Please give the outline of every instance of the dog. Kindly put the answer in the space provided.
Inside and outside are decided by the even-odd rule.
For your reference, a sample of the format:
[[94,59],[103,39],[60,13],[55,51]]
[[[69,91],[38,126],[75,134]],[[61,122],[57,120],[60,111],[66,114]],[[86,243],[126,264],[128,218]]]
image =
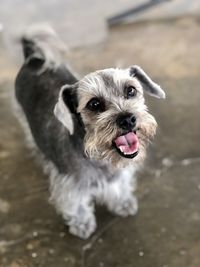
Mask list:
[[138,209],[137,199],[134,194],[135,188],[135,173],[143,164],[146,154],[146,147],[155,134],[157,125],[155,118],[149,113],[144,98],[144,92],[158,98],[165,98],[165,94],[159,85],[152,81],[148,75],[136,64],[125,69],[113,68],[98,70],[87,75],[80,79],[68,68],[63,59],[64,46],[54,31],[47,27],[30,27],[21,39],[25,61],[17,76],[15,86],[15,93],[17,101],[24,113],[26,122],[33,138],[34,145],[42,156],[44,168],[50,174],[50,201],[69,227],[69,232],[83,239],[87,239],[96,230],[96,222],[94,213],[95,203],[104,204],[113,213],[122,216],[135,215]]

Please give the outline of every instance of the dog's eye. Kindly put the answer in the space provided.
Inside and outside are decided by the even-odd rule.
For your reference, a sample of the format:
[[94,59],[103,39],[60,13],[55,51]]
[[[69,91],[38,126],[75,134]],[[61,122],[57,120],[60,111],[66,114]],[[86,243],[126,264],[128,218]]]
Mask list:
[[128,86],[127,88],[126,86],[125,95],[125,96],[127,99],[135,97],[137,95],[137,91],[135,87],[133,86]]
[[91,111],[99,112],[103,112],[105,110],[105,106],[103,102],[103,101],[98,98],[92,98],[87,104],[86,106],[88,110],[89,109]]

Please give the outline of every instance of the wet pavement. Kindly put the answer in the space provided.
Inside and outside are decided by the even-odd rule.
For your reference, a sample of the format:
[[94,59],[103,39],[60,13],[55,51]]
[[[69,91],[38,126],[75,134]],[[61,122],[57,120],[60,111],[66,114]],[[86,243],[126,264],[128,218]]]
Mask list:
[[6,56],[1,46],[0,53],[0,267],[56,267],[174,267],[200,267],[200,118],[200,87],[200,19],[190,17],[169,22],[123,26],[111,29],[109,38],[106,44],[79,50],[72,50],[68,56],[73,68],[84,74],[96,69],[119,65],[125,67],[134,64],[139,64],[157,81],[165,88],[167,96],[165,101],[154,99],[147,97],[150,109],[157,119],[159,126],[157,135],[149,150],[146,164],[144,168],[138,175],[138,195],[140,208],[137,216],[124,219],[112,216],[103,208],[97,208],[98,230],[89,240],[83,241],[70,235],[62,220],[48,203],[48,179],[33,159],[25,144],[23,132],[11,109],[11,95],[14,79],[17,69]]

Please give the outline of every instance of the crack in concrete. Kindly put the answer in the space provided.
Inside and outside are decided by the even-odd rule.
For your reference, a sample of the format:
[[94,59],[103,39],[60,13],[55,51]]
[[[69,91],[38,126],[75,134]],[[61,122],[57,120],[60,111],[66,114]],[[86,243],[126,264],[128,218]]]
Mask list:
[[91,241],[87,243],[87,244],[82,247],[81,256],[81,267],[86,267],[86,255],[89,250],[92,250],[97,241],[101,238],[104,233],[111,227],[121,219],[118,217],[116,218],[115,218],[108,222],[104,227],[100,229],[100,231],[91,238]]

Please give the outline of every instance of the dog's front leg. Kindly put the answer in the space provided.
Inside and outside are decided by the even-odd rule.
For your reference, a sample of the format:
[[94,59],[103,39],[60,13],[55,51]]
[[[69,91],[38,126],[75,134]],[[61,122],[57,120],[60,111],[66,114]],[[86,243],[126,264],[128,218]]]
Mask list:
[[134,175],[133,177],[134,170],[129,169],[125,169],[121,171],[113,182],[109,183],[108,188],[106,202],[108,209],[112,212],[118,215],[125,217],[131,215],[135,215],[137,212],[138,208],[138,204],[136,196],[134,195],[134,191],[136,187],[136,181]]
[[57,210],[63,217],[69,227],[69,231],[70,233],[79,237],[83,239],[87,239],[96,229],[96,220],[94,214],[94,208],[92,196],[88,186],[83,180],[79,179],[79,181],[73,177],[65,176],[63,177],[57,177],[51,180],[51,200],[54,204]]

